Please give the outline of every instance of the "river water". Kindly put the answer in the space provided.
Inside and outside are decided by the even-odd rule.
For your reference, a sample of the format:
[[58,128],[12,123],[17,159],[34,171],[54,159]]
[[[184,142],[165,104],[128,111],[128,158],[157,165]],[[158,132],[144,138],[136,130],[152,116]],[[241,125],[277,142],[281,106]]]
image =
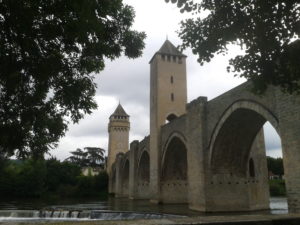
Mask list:
[[[186,204],[167,205],[159,204],[152,204],[145,200],[131,200],[124,198],[109,198],[106,200],[98,200],[80,199],[52,201],[52,202],[32,200],[22,201],[0,201],[0,222],[8,220],[49,219],[82,219],[86,220],[93,219],[104,219],[108,220],[119,219],[150,218],[163,218],[176,215],[177,216],[216,215],[221,215],[219,214],[206,214],[190,210]],[[253,214],[260,214],[264,213],[269,214],[284,214],[288,213],[287,201],[286,198],[270,198],[270,211],[258,212],[250,212]],[[238,213],[241,214],[249,214],[249,212],[245,213]]]

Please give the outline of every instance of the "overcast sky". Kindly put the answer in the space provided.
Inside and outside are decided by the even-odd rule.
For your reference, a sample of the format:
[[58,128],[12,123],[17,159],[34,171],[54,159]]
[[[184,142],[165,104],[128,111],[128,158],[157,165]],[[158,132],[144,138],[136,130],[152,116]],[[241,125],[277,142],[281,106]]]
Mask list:
[[[101,73],[96,75],[96,82],[98,86],[96,97],[95,97],[98,104],[98,110],[94,111],[91,115],[87,115],[78,124],[70,125],[65,137],[61,139],[58,148],[50,152],[53,155],[62,160],[68,157],[70,152],[78,148],[91,147],[100,147],[107,150],[108,146],[108,135],[107,131],[108,119],[115,109],[120,101],[126,111],[130,116],[131,127],[130,136],[130,141],[137,139],[140,140],[145,136],[149,134],[149,78],[150,74],[149,61],[154,54],[161,46],[167,37],[176,46],[180,44],[180,40],[175,31],[179,29],[179,22],[189,15],[182,15],[174,5],[165,3],[164,0],[124,0],[125,3],[135,7],[136,15],[134,29],[141,31],[145,31],[147,35],[146,44],[143,56],[137,59],[131,60],[125,57],[121,57],[113,62],[107,60],[105,69]],[[187,56],[187,78],[188,102],[200,96],[207,96],[209,100],[240,84],[245,81],[226,72],[226,68],[228,64],[228,59],[237,54],[241,54],[239,47],[231,46],[229,55],[223,56],[216,56],[210,63],[200,66],[197,62],[197,57],[193,55],[189,49],[184,52]],[[265,127],[265,136],[267,148],[267,154],[277,157],[281,155],[281,145],[280,140],[275,130],[268,123]]]

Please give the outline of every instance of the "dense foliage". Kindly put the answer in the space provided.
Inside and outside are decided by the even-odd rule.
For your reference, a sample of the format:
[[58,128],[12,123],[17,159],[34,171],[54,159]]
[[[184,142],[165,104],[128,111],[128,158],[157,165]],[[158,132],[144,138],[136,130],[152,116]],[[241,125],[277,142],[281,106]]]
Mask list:
[[140,56],[144,47],[145,34],[131,29],[135,15],[133,8],[122,3],[122,0],[72,0],[60,1],[26,0],[18,1],[2,0],[0,6],[0,142],[0,151],[21,158],[32,157],[36,159],[43,158],[44,154],[57,145],[58,140],[64,135],[67,129],[68,121],[78,122],[86,113],[90,114],[97,106],[94,98],[96,87],[93,74],[97,73],[104,69],[105,57],[112,60],[124,53],[127,57],[134,58]]
[[59,197],[63,198],[72,197],[105,196],[107,192],[108,179],[107,174],[103,172],[95,176],[83,176],[81,173],[81,169],[78,165],[68,162],[61,162],[55,159],[50,159],[48,160],[39,160],[35,161],[31,160],[21,161],[9,161],[1,162],[0,171],[0,197],[5,198],[24,198],[33,197],[37,198],[44,197]]
[[278,175],[280,176],[284,175],[283,160],[284,159],[280,158],[267,157],[267,161],[268,169],[270,172],[271,170],[274,175]]
[[180,8],[181,12],[193,12],[193,17],[182,22],[179,34],[183,42],[182,48],[191,47],[194,54],[198,54],[198,61],[202,64],[209,61],[217,54],[223,54],[227,52],[227,48],[229,44],[239,44],[244,50],[245,54],[237,56],[230,60],[228,70],[234,72],[238,75],[252,81],[254,85],[254,90],[258,93],[263,93],[269,85],[281,86],[282,90],[291,93],[300,93],[300,1],[298,0],[197,0],[170,0]]

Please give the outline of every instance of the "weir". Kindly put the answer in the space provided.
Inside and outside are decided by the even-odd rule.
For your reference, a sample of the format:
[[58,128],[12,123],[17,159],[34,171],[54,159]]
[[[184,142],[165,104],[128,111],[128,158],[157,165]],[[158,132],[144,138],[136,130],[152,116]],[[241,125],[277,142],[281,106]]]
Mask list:
[[75,211],[73,210],[68,211],[66,210],[39,210],[41,211],[35,210],[0,210],[0,221],[9,221],[40,220],[38,221],[47,220],[121,220],[144,219],[157,219],[175,217],[182,217],[182,216],[166,214],[137,212],[115,211],[88,210]]

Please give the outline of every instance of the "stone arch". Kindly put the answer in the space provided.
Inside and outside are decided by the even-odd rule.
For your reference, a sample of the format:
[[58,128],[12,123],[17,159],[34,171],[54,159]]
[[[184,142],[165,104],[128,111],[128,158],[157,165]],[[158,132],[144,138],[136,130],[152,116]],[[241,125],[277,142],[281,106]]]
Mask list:
[[171,134],[166,143],[164,148],[161,165],[161,198],[162,202],[169,203],[186,203],[188,198],[187,193],[188,193],[187,164],[187,149],[185,140],[183,136],[177,133]]
[[[250,148],[256,136],[266,121],[270,122],[280,136],[279,125],[277,117],[269,110],[264,106],[259,103],[249,100],[239,100],[230,105],[225,111],[216,125],[211,136],[209,146],[209,160],[211,168],[214,170],[216,166],[221,165],[214,159],[217,157],[229,160],[228,153],[233,154],[235,150],[239,146],[244,145],[243,150],[244,155],[240,165],[243,165],[243,172],[246,173],[248,157]],[[226,147],[232,149],[230,152],[219,150],[217,154],[215,150],[226,148]],[[232,135],[233,131],[235,131],[236,136]],[[234,142],[233,139],[237,139]],[[239,161],[237,159],[233,161]],[[231,163],[228,160],[227,163]],[[226,155],[224,158],[224,153]]]
[[144,183],[148,183],[149,185],[150,177],[150,158],[149,154],[145,149],[141,154],[141,155],[138,161],[138,182]]
[[[219,121],[216,125],[210,141],[209,151],[210,179],[211,186],[209,190],[211,193],[214,211],[235,211],[269,209],[269,195],[267,179],[267,168],[264,141],[262,128],[266,121],[270,122],[279,134],[279,124],[278,120],[274,114],[264,106],[256,102],[252,101],[241,100],[233,103],[222,115]],[[228,205],[223,205],[225,201]]]
[[149,187],[150,179],[150,157],[148,151],[145,149],[144,148],[138,160],[137,182],[137,189],[136,198],[141,199],[146,199],[150,198],[150,191]]

